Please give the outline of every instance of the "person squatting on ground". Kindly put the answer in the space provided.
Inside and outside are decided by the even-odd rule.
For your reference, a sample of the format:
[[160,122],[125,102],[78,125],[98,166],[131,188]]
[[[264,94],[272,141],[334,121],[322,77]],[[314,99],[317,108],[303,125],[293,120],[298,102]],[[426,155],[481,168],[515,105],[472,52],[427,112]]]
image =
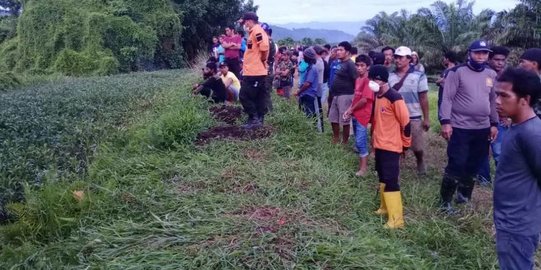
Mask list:
[[369,154],[368,141],[368,124],[371,118],[374,100],[374,92],[369,87],[368,71],[371,65],[371,59],[366,55],[360,55],[356,58],[355,63],[359,77],[356,79],[354,96],[350,108],[344,113],[343,118],[347,119],[353,116],[352,121],[353,129],[355,137],[355,144],[359,154],[359,168],[355,175],[361,177],[365,175],[368,169],[368,158]]
[[496,111],[494,85],[496,74],[494,70],[485,67],[490,50],[486,41],[478,40],[471,44],[468,51],[469,59],[467,63],[454,68],[448,73],[445,83],[441,108],[441,134],[448,142],[447,152],[448,160],[440,190],[442,210],[448,213],[454,213],[451,203],[455,190],[457,194],[456,203],[469,203],[474,187],[474,176],[476,176],[481,164],[488,155],[489,143],[494,140],[497,135],[498,116]]
[[416,157],[417,167],[417,173],[420,175],[426,175],[426,166],[424,158],[425,144],[425,132],[429,131],[430,126],[428,92],[429,89],[426,75],[422,72],[415,70],[411,64],[413,54],[410,48],[403,46],[396,48],[394,55],[395,68],[394,72],[390,73],[389,80],[389,85],[395,90],[401,94],[408,108],[412,135],[412,140],[411,149]]
[[375,65],[370,68],[368,76],[370,80],[369,85],[370,89],[376,93],[372,126],[372,143],[375,153],[376,170],[378,175],[379,181],[380,207],[375,214],[383,215],[387,214],[388,220],[385,227],[392,229],[404,227],[403,210],[399,181],[400,159],[401,153],[407,150],[411,143],[410,126],[410,119],[408,109],[401,95],[393,89],[389,87],[388,80],[389,75],[387,67],[380,65]]
[[263,125],[265,115],[268,111],[266,102],[268,93],[265,84],[268,73],[267,64],[269,49],[269,43],[268,36],[258,23],[258,16],[252,12],[248,12],[243,15],[242,22],[244,26],[248,29],[249,35],[247,42],[247,48],[244,55],[243,72],[243,80],[241,84],[240,99],[242,105],[248,117],[247,123],[242,126],[245,128],[250,129],[259,127]]
[[497,167],[494,188],[494,222],[496,229],[496,247],[500,269],[505,270],[512,270],[516,269],[527,270],[534,269],[535,253],[539,244],[541,228],[541,122],[532,108],[541,95],[541,83],[537,74],[521,69],[510,69],[506,70],[498,77],[496,87],[497,94],[496,105],[499,114],[510,118],[512,123],[503,139],[500,160]]
[[[349,52],[352,46],[349,42],[344,41],[339,44],[337,50],[337,57],[340,61],[333,79],[333,82],[330,90],[330,94],[332,97],[332,101],[328,117],[332,127],[333,137],[332,141],[334,144],[341,143],[345,145],[349,143],[350,129],[350,119],[345,119],[342,117],[347,109],[351,106],[354,92],[355,84],[358,75],[356,67],[353,61],[351,61]],[[342,125],[342,138],[340,141],[340,128]]]
[[306,116],[313,118],[319,125],[319,105],[318,100],[317,93],[319,86],[318,72],[315,66],[316,62],[316,51],[312,48],[308,48],[304,50],[303,55],[304,60],[308,65],[304,82],[300,88],[295,94],[299,99],[299,105],[301,109],[305,112]]
[[[499,46],[491,47],[492,52],[489,53],[489,60],[488,65],[496,72],[498,76],[502,74],[507,64],[507,58],[510,52],[507,48]],[[498,165],[498,162],[501,151],[501,143],[504,136],[510,124],[510,120],[506,117],[499,115],[498,134],[495,139],[490,145],[492,151],[492,155],[496,166]],[[477,176],[477,180],[479,184],[486,186],[492,185],[492,178],[490,172],[490,155],[484,160],[480,168]]]
[[227,98],[227,90],[217,70],[217,64],[214,62],[208,62],[204,68],[202,69],[203,73],[204,82],[200,84],[195,85],[192,90],[194,95],[200,94],[208,98],[211,98],[214,103],[224,103]]
[[219,68],[220,76],[224,85],[227,90],[227,101],[231,103],[232,103],[238,100],[241,85],[240,80],[236,77],[234,73],[230,72],[227,63],[224,62],[219,64]]

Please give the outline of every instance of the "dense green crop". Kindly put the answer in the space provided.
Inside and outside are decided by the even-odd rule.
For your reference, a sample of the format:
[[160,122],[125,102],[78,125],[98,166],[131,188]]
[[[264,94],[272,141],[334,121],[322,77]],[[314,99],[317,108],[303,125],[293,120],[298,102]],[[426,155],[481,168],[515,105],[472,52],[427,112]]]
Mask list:
[[[68,79],[62,82],[52,82],[39,86],[33,86],[18,90],[0,94],[0,211],[3,202],[22,199],[22,184],[27,182],[33,185],[39,185],[49,178],[55,180],[62,179],[71,174],[83,175],[102,138],[113,135],[124,128],[127,120],[143,110],[153,108],[155,100],[160,98],[162,92],[186,82],[186,76],[179,76],[178,72],[167,72],[81,79]],[[154,140],[169,141],[158,136],[170,129],[166,124],[159,127],[158,132],[154,132]]]

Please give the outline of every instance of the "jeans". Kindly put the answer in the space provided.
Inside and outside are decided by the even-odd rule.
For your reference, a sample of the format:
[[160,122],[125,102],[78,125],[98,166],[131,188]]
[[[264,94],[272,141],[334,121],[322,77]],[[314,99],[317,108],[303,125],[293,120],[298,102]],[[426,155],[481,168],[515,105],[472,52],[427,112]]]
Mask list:
[[496,231],[496,246],[499,265],[501,270],[513,270],[517,269],[524,270],[533,270],[535,261],[534,256],[539,243],[539,235],[527,236],[518,235],[499,230]]
[[355,141],[356,147],[359,152],[359,155],[361,158],[369,155],[368,144],[368,129],[357,121],[353,116],[352,121],[352,123],[355,137]]
[[320,110],[319,105],[318,98],[313,96],[308,95],[304,95],[299,98],[299,105],[300,107],[306,115],[306,116],[311,118],[315,118],[315,123],[317,128],[321,133],[322,127],[322,121],[320,117]]

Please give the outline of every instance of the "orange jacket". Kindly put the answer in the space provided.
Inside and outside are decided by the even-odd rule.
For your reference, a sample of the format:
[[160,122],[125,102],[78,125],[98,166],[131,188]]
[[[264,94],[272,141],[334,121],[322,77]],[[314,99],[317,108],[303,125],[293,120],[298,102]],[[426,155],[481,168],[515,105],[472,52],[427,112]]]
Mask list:
[[243,70],[243,76],[264,76],[268,75],[267,62],[269,51],[269,39],[266,33],[259,24],[255,24],[249,31],[249,36],[247,40],[247,48],[244,55]]
[[402,153],[405,148],[409,148],[411,144],[411,133],[409,113],[406,105],[401,95],[393,89],[389,89],[383,96],[377,96],[375,103],[372,124],[372,132],[373,148],[390,151],[398,153]]

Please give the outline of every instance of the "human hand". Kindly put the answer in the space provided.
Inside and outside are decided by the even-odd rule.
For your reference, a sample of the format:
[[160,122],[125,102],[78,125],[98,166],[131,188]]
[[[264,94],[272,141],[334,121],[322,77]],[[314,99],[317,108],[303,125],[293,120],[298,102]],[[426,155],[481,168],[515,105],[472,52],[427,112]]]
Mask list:
[[451,125],[449,124],[445,124],[441,126],[441,136],[448,141],[450,140],[453,130]]
[[346,110],[342,116],[343,120],[348,120],[351,116],[352,113],[351,108],[347,110]]
[[493,126],[490,129],[490,134],[489,141],[491,141],[491,142],[495,140],[498,134],[498,128]]
[[423,122],[423,127],[424,131],[428,131],[430,128],[430,120],[428,119],[424,119]]

